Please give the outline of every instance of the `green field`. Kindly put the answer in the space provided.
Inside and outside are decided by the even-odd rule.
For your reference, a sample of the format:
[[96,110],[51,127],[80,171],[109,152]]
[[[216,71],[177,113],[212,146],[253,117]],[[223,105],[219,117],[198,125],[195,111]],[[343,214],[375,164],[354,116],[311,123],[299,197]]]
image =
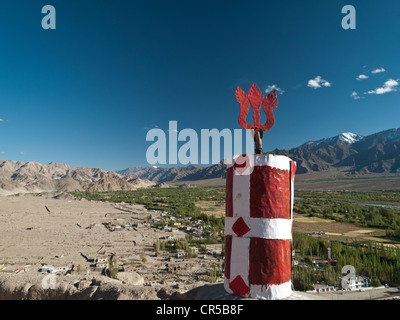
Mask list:
[[333,191],[329,192],[309,191],[298,191],[295,193],[296,201],[295,199],[294,211],[302,215],[331,219],[340,222],[352,223],[364,227],[370,227],[384,229],[387,236],[394,237],[400,237],[400,209],[395,209],[384,207],[380,207],[377,205],[398,205],[400,208],[400,192],[355,192]]

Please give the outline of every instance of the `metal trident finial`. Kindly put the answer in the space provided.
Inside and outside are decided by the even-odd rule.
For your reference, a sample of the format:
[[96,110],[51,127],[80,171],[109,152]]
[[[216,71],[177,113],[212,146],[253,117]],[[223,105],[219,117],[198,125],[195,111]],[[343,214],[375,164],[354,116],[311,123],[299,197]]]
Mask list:
[[[275,121],[273,111],[277,106],[278,102],[276,94],[276,90],[274,90],[266,97],[264,97],[257,85],[253,83],[249,90],[248,95],[240,88],[238,86],[235,93],[237,102],[239,102],[240,106],[239,123],[242,128],[249,130],[253,130],[255,143],[255,154],[262,154],[262,142],[263,132],[271,129]],[[253,117],[254,121],[252,125],[246,122],[246,117],[249,111],[250,103],[253,109]],[[265,124],[260,123],[261,116],[260,113],[261,105],[267,117],[267,120]]]

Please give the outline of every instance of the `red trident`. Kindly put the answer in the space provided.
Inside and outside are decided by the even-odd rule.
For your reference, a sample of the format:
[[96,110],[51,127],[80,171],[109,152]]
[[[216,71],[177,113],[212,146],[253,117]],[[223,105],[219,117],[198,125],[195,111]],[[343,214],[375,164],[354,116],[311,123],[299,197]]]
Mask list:
[[[262,154],[262,142],[263,132],[271,129],[275,121],[273,110],[277,107],[278,103],[276,94],[276,90],[271,91],[265,98],[257,86],[254,82],[249,90],[248,95],[240,88],[238,86],[235,93],[237,102],[239,102],[240,106],[239,123],[241,127],[248,130],[252,130],[254,134],[255,148],[255,154]],[[250,103],[253,109],[253,117],[254,121],[252,125],[246,122],[246,118],[249,111]],[[267,117],[267,120],[265,124],[260,123],[261,116],[260,113],[261,105]]]

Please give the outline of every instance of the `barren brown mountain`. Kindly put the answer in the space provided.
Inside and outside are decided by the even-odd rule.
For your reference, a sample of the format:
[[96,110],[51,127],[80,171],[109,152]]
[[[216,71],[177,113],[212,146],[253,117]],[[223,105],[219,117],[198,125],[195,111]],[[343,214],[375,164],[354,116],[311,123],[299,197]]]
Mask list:
[[[400,129],[391,129],[364,137],[353,133],[343,133],[331,138],[326,138],[316,141],[309,141],[298,147],[288,150],[275,149],[270,153],[285,155],[296,161],[297,165],[296,175],[308,174],[319,175],[324,178],[349,177],[365,177],[371,175],[393,175],[400,174]],[[226,174],[226,167],[221,163],[207,167],[190,165],[192,166],[166,168],[150,166],[146,167],[133,167],[115,172],[125,175],[134,175],[144,179],[148,179],[156,183],[167,182],[190,181],[224,178]]]
[[130,190],[136,189],[140,187],[149,187],[155,185],[153,182],[132,176],[124,176],[111,171],[107,171],[97,168],[80,168],[60,163],[41,164],[36,162],[31,162],[0,160],[0,194],[7,194],[33,192],[64,192],[80,190],[97,191]]
[[[107,171],[97,168],[80,168],[61,163],[51,163],[46,165],[35,162],[31,162],[0,160],[0,194],[6,194],[32,192],[44,192],[85,190],[94,191],[130,190],[143,187],[149,187],[166,182],[212,181],[216,179],[222,184],[226,174],[226,167],[222,162],[208,167],[193,165],[182,167],[163,168],[154,166],[142,167],[134,167],[119,171]],[[288,150],[275,150],[271,153],[286,155],[297,162],[297,179],[312,175],[314,180],[322,178],[364,177],[386,175],[392,176],[400,174],[400,129],[391,129],[364,137],[353,133],[343,133],[337,136],[316,141],[310,141],[296,148]]]

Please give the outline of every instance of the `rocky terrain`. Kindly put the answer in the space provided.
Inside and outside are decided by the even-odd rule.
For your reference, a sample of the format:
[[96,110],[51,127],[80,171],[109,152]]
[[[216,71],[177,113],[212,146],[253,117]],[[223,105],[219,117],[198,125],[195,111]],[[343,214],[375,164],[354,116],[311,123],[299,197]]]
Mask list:
[[[244,298],[228,294],[223,287],[223,276],[218,276],[212,284],[205,272],[222,263],[221,245],[206,245],[207,251],[191,258],[181,257],[164,250],[156,253],[153,245],[158,239],[179,238],[185,237],[186,233],[183,228],[172,232],[151,227],[150,222],[160,218],[163,213],[149,211],[138,205],[119,204],[80,200],[63,193],[56,195],[49,193],[40,195],[0,196],[0,300],[183,300],[235,300]],[[334,300],[393,299],[399,297],[399,289],[395,287],[370,290],[363,292],[332,292],[324,294],[294,291],[286,300]]]
[[391,175],[400,173],[400,129],[391,129],[364,137],[351,133],[344,133],[332,138],[322,139],[318,141],[310,141],[296,148],[289,150],[274,150],[273,153],[286,155],[295,160],[298,164],[297,174],[315,172],[322,172],[332,169],[336,169],[345,175],[352,176],[364,176],[370,174],[382,174]]
[[[79,168],[59,163],[42,164],[35,162],[29,162],[0,160],[0,299],[128,299],[147,300],[170,299],[239,299],[226,293],[222,287],[223,278],[219,276],[214,284],[210,283],[206,271],[221,265],[223,261],[221,245],[207,245],[207,252],[194,258],[186,258],[167,251],[155,252],[154,245],[157,240],[186,238],[187,230],[183,228],[168,231],[152,227],[152,223],[162,216],[162,212],[149,211],[138,205],[106,203],[76,199],[67,192],[80,190],[97,191],[129,190],[151,187],[169,187],[169,183],[189,188],[192,182],[206,181],[224,184],[225,170],[223,163],[208,167],[196,166],[168,168],[146,167],[129,168],[120,172],[106,171],[96,168]],[[400,186],[398,175],[400,171],[400,129],[393,129],[365,137],[347,132],[332,138],[311,141],[291,150],[274,150],[273,154],[284,154],[297,161],[298,165],[295,187],[306,190],[398,190]],[[335,293],[322,296],[309,293],[294,292],[290,299],[353,299],[350,293],[345,297]],[[351,293],[355,299],[378,299],[399,293],[385,288],[383,292]],[[45,268],[60,268],[54,273],[48,274]]]
[[225,165],[221,162],[215,165],[206,167],[195,165],[191,165],[183,167],[179,167],[165,168],[156,166],[140,167],[132,167],[122,170],[115,171],[118,173],[125,176],[132,175],[136,176],[142,179],[147,179],[156,183],[169,182],[194,181],[201,180],[206,180],[216,178],[225,178],[226,174]]
[[[187,259],[163,252],[155,253],[154,244],[158,239],[175,238],[184,238],[186,233],[178,229],[173,232],[152,228],[150,222],[160,217],[160,213],[149,211],[138,205],[118,204],[89,201],[76,199],[67,194],[54,194],[30,195],[25,194],[17,196],[0,196],[0,205],[0,299],[186,299],[192,296],[184,294],[198,287],[209,285],[205,271],[221,260],[221,245],[210,245],[207,252],[195,258]],[[45,272],[51,267],[61,269],[55,273]]]
[[[303,175],[307,178],[316,178],[317,175],[324,178],[349,177],[360,177],[384,175],[395,175],[400,173],[400,129],[391,129],[364,137],[353,133],[343,133],[334,137],[321,139],[317,141],[309,141],[298,147],[288,150],[272,150],[272,154],[286,155],[297,162],[296,176]],[[152,166],[144,167],[133,167],[115,172],[124,175],[134,175],[140,178],[150,180],[156,183],[220,179],[226,177],[226,169],[222,162],[209,167],[193,166],[165,168]]]
[[[96,191],[130,190],[155,186],[168,187],[165,183],[204,182],[223,184],[226,173],[226,168],[223,162],[207,167],[194,165],[167,168],[154,166],[142,167],[133,167],[118,171],[107,171],[97,168],[80,168],[61,163],[42,164],[35,162],[0,160],[0,195],[23,193],[58,192],[65,192],[81,190]],[[394,176],[400,174],[400,129],[392,129],[364,137],[351,133],[343,133],[337,136],[316,141],[310,141],[296,148],[288,150],[275,150],[270,153],[286,155],[297,162],[296,181],[321,179],[355,177]]]
[[112,171],[107,171],[97,168],[79,168],[60,163],[41,164],[36,162],[31,162],[0,160],[0,195],[21,193],[60,192],[65,192],[81,190],[96,191],[130,190],[139,188],[155,186],[153,182],[133,176],[127,176],[118,174]]

